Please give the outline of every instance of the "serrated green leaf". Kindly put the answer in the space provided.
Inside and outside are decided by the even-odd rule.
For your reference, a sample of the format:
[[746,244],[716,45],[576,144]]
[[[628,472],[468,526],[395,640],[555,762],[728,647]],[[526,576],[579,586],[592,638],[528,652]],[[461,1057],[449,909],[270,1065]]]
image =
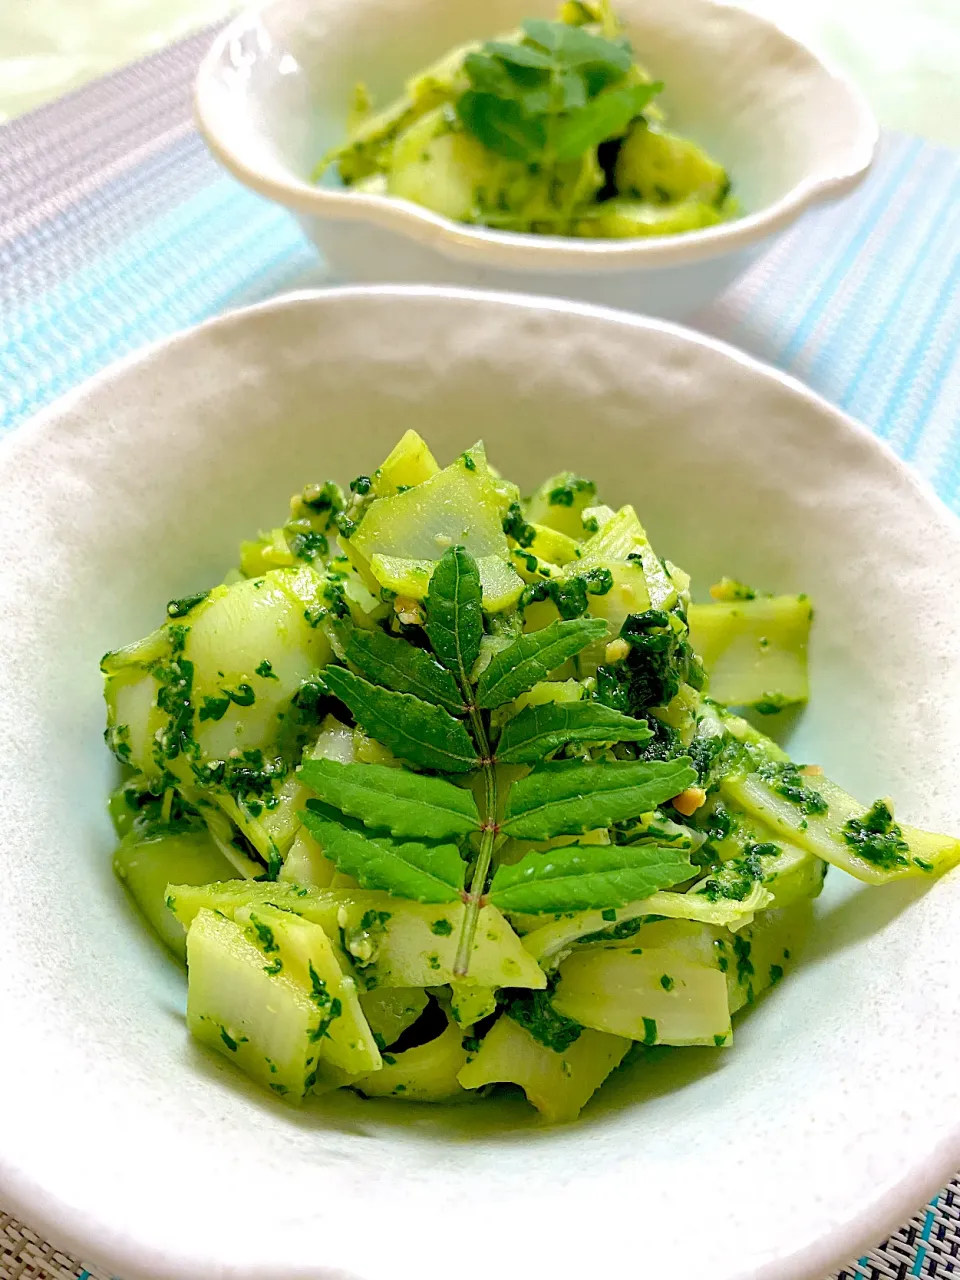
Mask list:
[[468,687],[470,673],[478,657],[483,633],[482,602],[482,587],[476,561],[463,547],[455,546],[448,549],[437,563],[432,575],[426,599],[426,632],[438,660],[460,681],[462,687]]
[[358,832],[329,819],[315,809],[309,807],[299,815],[310,833],[319,843],[325,855],[342,871],[352,876],[366,889],[379,889],[403,898],[429,903],[446,903],[458,900],[464,885],[466,866],[454,844],[430,845],[415,841],[399,842],[382,839],[373,840]]
[[539,840],[606,827],[650,811],[678,794],[696,781],[697,775],[687,757],[668,761],[591,763],[568,761],[545,764],[515,783],[509,792],[502,832],[514,837]]
[[653,84],[631,85],[618,85],[606,90],[558,123],[553,138],[555,156],[559,162],[574,160],[606,139],[622,135],[630,123],[664,87],[661,81]]
[[341,667],[330,667],[324,669],[324,678],[331,692],[345,703],[362,729],[401,758],[426,768],[444,772],[462,773],[478,767],[479,760],[469,734],[463,724],[442,708],[425,702],[412,695],[383,689]]
[[320,759],[305,762],[299,772],[300,779],[324,801],[345,813],[360,819],[367,827],[388,831],[395,837],[440,840],[463,836],[480,828],[479,812],[472,793],[440,778],[414,773],[406,769]]
[[579,846],[573,845],[543,853],[531,852],[514,865],[500,867],[494,876],[487,899],[501,911],[534,914],[620,907],[690,878],[696,870],[686,857],[678,851],[652,846]]
[[494,708],[511,701],[545,678],[565,661],[607,633],[607,623],[602,619],[583,618],[571,620],[559,620],[539,630],[522,635],[512,644],[495,655],[480,677],[477,688],[477,705],[482,708]]
[[494,752],[497,762],[505,764],[530,763],[542,760],[548,754],[568,742],[597,743],[628,741],[643,743],[653,736],[645,722],[623,714],[594,701],[582,701],[570,703],[554,702],[528,707],[506,722]]
[[463,714],[466,708],[454,677],[431,654],[401,638],[392,638],[378,628],[370,629],[357,628],[351,631],[345,647],[346,659],[372,682],[398,692],[412,694],[425,701],[439,705],[454,714]]

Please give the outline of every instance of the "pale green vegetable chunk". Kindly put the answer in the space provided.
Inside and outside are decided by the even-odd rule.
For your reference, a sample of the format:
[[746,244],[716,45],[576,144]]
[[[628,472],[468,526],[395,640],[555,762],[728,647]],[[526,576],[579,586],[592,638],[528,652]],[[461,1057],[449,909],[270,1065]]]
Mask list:
[[396,1054],[385,1054],[383,1067],[371,1075],[363,1076],[353,1082],[355,1088],[369,1097],[394,1097],[402,1100],[424,1102],[450,1102],[466,1096],[457,1076],[465,1064],[468,1055],[462,1045],[463,1033],[457,1025],[451,1023],[441,1035],[427,1043]]
[[606,238],[615,239],[678,234],[702,229],[716,225],[724,220],[724,214],[716,207],[701,200],[691,199],[675,204],[657,204],[620,198],[615,198],[601,204],[579,219],[575,227],[575,234],[588,238]]
[[596,488],[594,482],[568,471],[559,473],[545,480],[526,503],[526,519],[535,526],[543,526],[558,531],[576,542],[583,538],[582,514],[585,508],[595,504]]
[[661,129],[650,128],[642,121],[638,121],[631,128],[619,150],[614,172],[614,179],[620,195],[654,203],[664,204],[694,198],[715,206],[724,196],[729,186],[726,170],[693,142]]
[[812,613],[809,600],[804,596],[779,596],[691,605],[688,611],[691,644],[702,659],[709,677],[709,693],[714,700],[724,705],[752,705],[763,711],[774,711],[792,703],[804,702],[808,699],[807,650]]
[[534,532],[534,538],[524,550],[551,565],[562,566],[577,559],[581,553],[578,542],[567,534],[551,527],[530,522],[530,527]]
[[493,1026],[459,1073],[459,1081],[465,1089],[477,1089],[492,1083],[513,1083],[522,1088],[529,1102],[551,1123],[572,1122],[596,1090],[622,1060],[630,1046],[630,1040],[586,1029],[561,1054],[542,1044],[510,1017],[502,1016]]
[[167,885],[167,904],[185,929],[189,929],[200,910],[212,911],[232,919],[238,909],[266,904],[276,905],[321,925],[329,937],[337,935],[339,910],[348,896],[336,891],[312,891],[290,883],[232,879],[224,881],[196,886],[184,883]]
[[322,927],[269,904],[238,908],[233,917],[248,938],[262,952],[265,971],[272,976],[283,975],[304,990],[320,1015],[320,1032],[311,1034],[318,1058],[349,1074],[378,1070],[381,1062],[380,1053],[359,1002],[356,984],[351,976],[343,972],[337,954]]
[[181,960],[186,959],[186,935],[183,927],[166,905],[168,883],[175,882],[201,885],[231,876],[235,870],[204,829],[186,830],[142,836],[134,828],[123,838],[114,855],[114,869],[119,879],[124,883],[143,915],[167,947]]
[[732,942],[734,935],[725,929],[700,922],[680,919],[660,919],[642,923],[637,930],[622,938],[582,944],[584,949],[597,948],[644,952],[648,950],[660,952],[667,950],[691,963],[710,968],[725,970],[719,959],[723,948]]
[[504,162],[467,133],[452,130],[445,110],[439,108],[417,120],[397,136],[393,144],[386,180],[388,194],[410,200],[456,221],[468,221],[477,209],[478,195],[486,189],[498,190],[504,180]]
[[373,476],[373,491],[378,498],[392,496],[402,489],[408,489],[431,478],[439,472],[440,468],[427,444],[416,431],[409,429],[404,434]]
[[349,542],[350,547],[368,561],[375,555],[436,562],[452,545],[462,545],[476,559],[498,554],[505,562],[508,556],[507,540],[501,525],[501,509],[499,497],[491,482],[484,462],[469,455],[461,458],[434,476],[406,492],[374,501],[368,508]]
[[328,859],[316,839],[301,825],[287,854],[278,877],[279,881],[302,886],[309,889],[324,889],[329,887],[336,872],[336,865]]
[[593,676],[597,667],[606,661],[606,645],[618,636],[626,619],[630,614],[643,612],[650,607],[650,596],[645,574],[641,565],[635,562],[618,563],[614,562],[607,565],[613,582],[610,590],[601,595],[588,595],[588,609],[590,616],[604,619],[608,625],[607,637],[588,646],[578,655],[577,664],[581,676]]
[[539,682],[509,705],[510,715],[515,714],[529,706],[539,706],[551,703],[568,703],[583,700],[584,686],[577,679],[543,681]]
[[451,1011],[455,1020],[460,1026],[468,1027],[495,1012],[497,1007],[496,992],[494,988],[466,980],[451,984]]
[[415,987],[399,988],[382,987],[372,991],[365,991],[358,998],[372,1033],[380,1038],[386,1046],[392,1045],[406,1029],[414,1024],[426,1008],[429,1001],[426,991]]
[[[754,912],[768,906],[772,895],[759,884],[755,884],[749,895],[741,901],[719,900],[712,902],[702,896],[692,893],[658,892],[645,899],[612,911],[590,910],[566,914],[547,924],[539,924],[541,917],[527,917],[534,927],[523,934],[523,947],[545,968],[555,968],[578,940],[594,935],[601,936],[612,927],[650,916],[662,916],[672,919],[685,919],[723,926],[736,930],[752,921]],[[519,929],[523,921],[516,920]]]
[[869,884],[883,884],[892,880],[940,873],[960,863],[960,838],[931,833],[894,822],[891,803],[879,801],[869,809],[822,775],[800,775],[792,765],[769,769],[766,778],[757,773],[727,776],[721,784],[721,795],[763,820],[773,829],[797,845]]
[[[427,595],[435,562],[374,554],[370,560],[370,571],[379,585],[401,596],[414,600],[423,600]],[[483,608],[489,613],[497,613],[516,605],[525,584],[511,564],[500,555],[496,554],[479,558],[477,564],[481,583]]]
[[[277,739],[280,722],[277,717],[288,708],[290,699],[307,677],[327,664],[331,655],[330,643],[323,629],[309,625],[304,609],[324,603],[322,578],[309,566],[275,570],[259,578],[242,581],[229,588],[217,588],[203,606],[190,615],[184,655],[194,664],[193,697],[197,711],[193,731],[205,757],[224,760],[232,749],[265,748]],[[269,662],[272,678],[257,674],[264,661]]]
[[[784,907],[803,897],[817,897],[821,891],[827,864],[808,850],[787,840],[761,819],[717,798],[696,815],[697,823],[710,834],[710,848],[724,864],[693,891],[699,894],[715,894],[718,888],[722,897],[736,889],[741,891],[745,881],[757,879],[771,895],[770,908]],[[727,832],[721,839],[716,836],[717,829]]]
[[[383,893],[358,893],[353,902],[345,902],[340,911],[339,922],[346,948],[361,970],[361,980],[371,989],[380,986],[437,986],[453,982],[455,957],[465,909],[462,903],[435,905],[404,901]],[[488,905],[481,910],[468,972],[473,982],[488,987],[542,988],[547,984],[544,974],[497,909]]]
[[[645,595],[647,602],[642,608],[669,609],[676,604],[679,590],[688,585],[689,580],[679,586],[654,551],[633,507],[628,504],[612,515],[583,546],[582,555],[576,567],[577,571],[606,567],[612,570],[615,565],[627,564],[641,568],[645,589],[637,576],[622,576],[614,581],[621,583],[621,590],[632,594],[638,605],[642,605]],[[591,613],[595,604],[602,608],[603,596],[591,597]]]
[[668,947],[644,949],[640,955],[631,950],[610,949],[574,953],[559,967],[560,980],[552,999],[557,1011],[587,1027],[650,1044],[713,1045],[725,1042],[731,1031],[726,979],[718,968],[692,962]]
[[[186,928],[201,908],[216,910],[232,918],[239,908],[269,902],[321,925],[329,938],[342,936],[348,953],[359,970],[359,982],[369,990],[379,987],[434,987],[452,982],[456,948],[465,908],[461,903],[446,905],[420,904],[383,893],[349,889],[310,890],[280,881],[272,883],[236,881],[204,886],[172,885],[167,888],[170,908]],[[547,985],[544,974],[497,909],[488,905],[481,910],[470,966],[470,979],[482,986],[540,988]]]
[[267,973],[263,953],[246,936],[239,924],[202,909],[191,924],[187,939],[188,970],[187,1026],[195,1038],[229,1059],[254,1080],[293,1102],[301,1100],[318,1061],[317,1035],[323,1019],[304,988],[285,975]]
[[[316,842],[302,826],[299,815],[312,793],[301,784],[297,775],[292,775],[273,785],[270,805],[257,805],[257,813],[251,813],[226,792],[213,792],[215,801],[271,866],[283,859],[285,868],[296,842],[297,851],[290,868],[282,878],[311,887],[327,887],[336,868],[324,858]],[[315,743],[304,751],[303,760],[330,759],[349,764],[355,759],[354,730],[327,715]]]
[[724,967],[728,985],[728,996],[731,1014],[754,1001],[764,991],[777,984],[808,938],[812,927],[813,909],[811,900],[798,902],[786,909],[765,911],[758,914],[754,921],[726,944],[723,953],[728,962]]

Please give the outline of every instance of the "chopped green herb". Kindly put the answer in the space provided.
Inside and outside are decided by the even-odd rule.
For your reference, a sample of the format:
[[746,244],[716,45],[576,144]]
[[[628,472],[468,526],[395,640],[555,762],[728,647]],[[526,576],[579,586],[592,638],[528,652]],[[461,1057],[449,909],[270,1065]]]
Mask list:
[[828,804],[822,795],[807,783],[799,771],[800,766],[793,763],[779,763],[765,762],[758,767],[757,772],[762,779],[767,782],[776,793],[793,803],[806,815],[822,815],[828,811]]
[[843,825],[842,832],[844,840],[857,855],[873,865],[884,870],[908,865],[909,845],[903,837],[902,829],[894,822],[891,810],[883,800],[877,800],[862,818],[851,818]]
[[193,609],[207,598],[210,593],[205,591],[169,601],[166,608],[167,616],[174,619],[184,617]]

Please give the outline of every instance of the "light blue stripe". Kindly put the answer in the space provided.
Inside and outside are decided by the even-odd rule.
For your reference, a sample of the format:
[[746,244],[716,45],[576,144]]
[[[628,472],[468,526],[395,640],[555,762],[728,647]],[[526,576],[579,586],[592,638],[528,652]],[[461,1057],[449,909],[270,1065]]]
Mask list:
[[222,177],[91,264],[6,317],[5,346],[0,346],[0,374],[5,368],[14,393],[0,409],[0,429],[9,428],[120,355],[226,308],[242,293],[259,295],[283,286],[316,260],[294,222],[282,211],[243,191],[231,179]]
[[[890,343],[890,321],[905,310],[905,305],[917,283],[917,259],[904,255],[899,262],[899,283],[889,305],[875,323],[871,339],[846,386],[840,394],[839,403],[845,408],[849,408],[856,398],[862,380],[870,369],[882,348]],[[945,241],[948,246],[955,243],[957,218],[949,215],[951,205],[956,204],[960,183],[960,177],[955,177],[935,207],[931,206],[929,217],[922,227],[932,223],[939,228],[932,240],[923,245],[920,257],[932,264],[937,263],[936,255]],[[895,237],[903,225],[917,214],[910,204],[905,208],[894,229],[888,236],[883,246],[878,249],[874,265],[865,281],[865,287],[876,279],[889,264],[882,252],[888,242],[895,249]],[[830,348],[825,348],[818,360],[827,357]],[[812,377],[818,372],[818,365],[811,367]]]
[[[878,222],[869,254],[864,253],[851,269],[846,285],[840,289],[828,322],[823,324],[816,335],[817,341],[805,366],[810,380],[831,377],[836,382],[846,363],[836,359],[838,345],[843,356],[856,361],[852,375],[847,367],[845,382],[836,387],[855,385],[878,342],[888,330],[887,323],[910,290],[919,261],[926,260],[932,237],[942,233],[949,210],[950,187],[942,193],[939,170],[921,160],[914,165],[908,180],[910,197],[890,208],[889,214]],[[870,324],[856,323],[869,314]],[[918,208],[920,191],[925,198]]]
[[[780,253],[779,270],[771,272],[764,286],[757,291],[740,322],[745,329],[757,326],[769,328],[772,320],[779,326],[791,330],[795,315],[801,315],[815,301],[823,286],[817,284],[808,303],[803,301],[809,291],[811,275],[821,280],[827,277],[839,256],[847,252],[862,222],[871,219],[885,201],[901,170],[908,167],[915,148],[909,141],[899,141],[888,146],[889,153],[861,191],[844,205],[827,207],[816,213],[808,214],[775,253]],[[816,227],[818,221],[826,229],[842,225],[849,228],[848,235],[838,234],[832,243],[830,251],[811,274],[795,265],[807,265],[805,250],[811,224]],[[784,306],[783,278],[793,262],[798,280],[788,306]],[[888,167],[893,167],[894,172],[884,179]]]
[[928,1207],[921,1232],[921,1239],[913,1265],[909,1274],[913,1276],[920,1276],[927,1251],[927,1245],[935,1218],[936,1199]]
[[814,300],[780,353],[779,362],[788,365],[794,362],[834,298],[837,288],[842,282],[856,256],[863,248],[873,231],[883,212],[882,204],[899,183],[924,144],[916,139],[904,152],[897,164],[871,204],[870,210],[836,262]]
[[915,385],[928,351],[938,330],[942,327],[951,326],[956,332],[938,365],[906,439],[902,442],[898,451],[904,459],[910,460],[914,454],[918,440],[928,421],[937,397],[949,373],[960,343],[960,329],[956,315],[946,315],[940,301],[952,298],[960,281],[960,254],[956,254],[949,273],[938,296],[932,300],[925,324],[910,350],[898,383],[874,429],[882,438],[889,434],[892,422],[901,409]]

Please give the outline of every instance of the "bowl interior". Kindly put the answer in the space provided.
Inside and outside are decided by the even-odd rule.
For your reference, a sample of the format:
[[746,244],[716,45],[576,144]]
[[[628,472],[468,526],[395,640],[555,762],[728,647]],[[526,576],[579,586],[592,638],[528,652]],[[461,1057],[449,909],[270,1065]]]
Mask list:
[[[518,1101],[443,1110],[334,1097],[298,1114],[250,1089],[227,1065],[192,1048],[182,1025],[183,977],[144,932],[110,874],[111,835],[103,808],[113,769],[101,744],[100,654],[155,627],[166,599],[211,585],[234,563],[238,539],[273,521],[305,480],[368,471],[408,426],[422,431],[444,461],[481,436],[498,466],[527,485],[565,465],[595,476],[610,503],[634,501],[657,546],[706,585],[723,571],[775,590],[808,590],[816,605],[812,704],[792,729],[792,745],[865,799],[892,793],[902,819],[960,832],[960,538],[955,525],[875,442],[811,396],[707,341],[648,320],[516,299],[383,289],[306,296],[241,313],[184,336],[105,376],[0,451],[0,543],[14,549],[0,574],[0,754],[5,762],[0,849],[7,872],[0,913],[5,959],[0,1025],[16,1029],[15,1051],[0,1055],[0,1193],[33,1221],[127,1277],[439,1279],[454,1265],[464,1280],[489,1274],[575,1276],[597,1262],[631,1274],[642,1242],[644,1273],[687,1280],[819,1276],[934,1188],[960,1155],[957,1130],[960,973],[956,875],[929,888],[865,891],[832,874],[804,964],[740,1023],[732,1052],[683,1051],[619,1076],[574,1127],[542,1129]],[[696,1250],[680,1247],[696,1222]]]
[[[282,183],[306,182],[322,154],[345,137],[346,116],[355,83],[363,80],[380,106],[400,92],[406,79],[458,44],[508,31],[527,16],[555,16],[555,0],[489,0],[482,6],[434,0],[279,0],[240,22],[201,76],[206,106],[221,143],[269,178]],[[810,53],[773,26],[741,9],[707,0],[620,0],[617,6],[640,61],[667,86],[662,97],[669,126],[701,143],[727,166],[745,210],[755,212],[773,204],[804,183],[846,172],[862,163],[863,118],[855,99]]]

